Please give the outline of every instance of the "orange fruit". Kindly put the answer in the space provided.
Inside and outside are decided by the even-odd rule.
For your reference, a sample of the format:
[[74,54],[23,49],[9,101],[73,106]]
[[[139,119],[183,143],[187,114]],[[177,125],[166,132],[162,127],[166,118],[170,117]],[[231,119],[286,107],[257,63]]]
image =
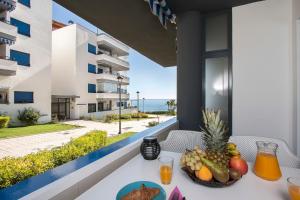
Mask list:
[[201,169],[195,172],[196,177],[200,179],[201,180],[205,181],[209,181],[212,180],[213,176],[211,172],[206,166],[203,166],[200,168]]

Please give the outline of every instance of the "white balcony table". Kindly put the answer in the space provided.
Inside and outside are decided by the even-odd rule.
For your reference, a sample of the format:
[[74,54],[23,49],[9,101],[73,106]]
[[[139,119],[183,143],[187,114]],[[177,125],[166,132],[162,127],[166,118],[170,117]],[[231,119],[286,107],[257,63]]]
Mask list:
[[240,180],[232,186],[225,188],[210,188],[196,184],[180,169],[179,162],[181,154],[170,152],[162,152],[161,155],[166,155],[174,157],[174,169],[172,181],[170,185],[162,185],[160,181],[159,172],[159,165],[157,160],[153,161],[147,161],[143,159],[141,155],[135,157],[122,166],[77,198],[79,200],[91,200],[93,199],[114,200],[119,190],[124,186],[132,182],[144,180],[145,181],[151,181],[160,184],[165,190],[168,197],[176,185],[180,190],[187,200],[199,200],[203,199],[216,200],[236,200],[240,199],[247,200],[289,200],[286,181],[287,177],[294,176],[300,176],[300,169],[288,168],[283,167],[281,168],[283,176],[280,180],[273,182],[262,180],[254,175],[251,169],[251,164],[249,164],[249,172]]

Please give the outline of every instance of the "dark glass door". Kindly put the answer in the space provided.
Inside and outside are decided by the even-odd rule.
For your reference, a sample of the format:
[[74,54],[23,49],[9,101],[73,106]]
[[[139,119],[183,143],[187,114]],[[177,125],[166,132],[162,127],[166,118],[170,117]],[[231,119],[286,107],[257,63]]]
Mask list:
[[204,19],[204,31],[205,29],[204,39],[203,58],[204,62],[203,63],[205,72],[203,73],[204,77],[204,97],[205,107],[209,109],[221,109],[221,116],[223,120],[227,123],[230,129],[230,133],[231,135],[232,117],[232,65],[231,67],[232,59],[232,44],[231,11],[227,11],[225,12],[215,13],[206,15]]

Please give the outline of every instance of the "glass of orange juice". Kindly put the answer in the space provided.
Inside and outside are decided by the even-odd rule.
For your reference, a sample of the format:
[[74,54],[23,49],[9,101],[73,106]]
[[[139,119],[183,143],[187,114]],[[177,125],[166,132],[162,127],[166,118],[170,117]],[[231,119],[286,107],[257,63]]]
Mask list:
[[277,180],[282,176],[279,164],[276,153],[277,153],[278,145],[274,143],[268,142],[258,141],[257,143],[256,141],[257,149],[257,154],[256,159],[253,170],[256,175],[266,180],[272,181],[276,181]]
[[291,200],[300,200],[300,176],[299,178],[295,178],[291,177],[287,179],[288,186],[288,190]]
[[162,184],[170,184],[172,179],[173,167],[174,159],[172,157],[166,156],[162,156],[157,160],[159,160],[160,174],[160,176]]

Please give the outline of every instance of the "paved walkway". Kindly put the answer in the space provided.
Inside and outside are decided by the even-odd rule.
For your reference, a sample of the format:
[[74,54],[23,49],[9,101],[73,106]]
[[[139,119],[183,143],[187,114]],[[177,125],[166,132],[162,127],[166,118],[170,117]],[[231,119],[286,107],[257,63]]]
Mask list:
[[[81,136],[92,130],[102,130],[107,131],[109,136],[116,135],[118,132],[118,122],[110,123],[104,123],[91,121],[77,120],[69,121],[64,123],[76,125],[83,126],[84,128],[75,129],[66,131],[55,132],[21,137],[8,139],[4,139],[0,140],[0,158],[4,157],[9,156],[17,157],[26,155],[30,153],[35,152],[46,149],[50,149],[54,147],[60,146],[65,143],[69,142],[71,138],[76,138]],[[145,120],[133,121],[128,121],[122,122],[122,132],[129,132],[127,131],[139,132],[147,129],[148,122],[152,121],[156,121],[158,119],[143,119]],[[163,122],[173,118],[169,116],[160,116],[158,121]]]

